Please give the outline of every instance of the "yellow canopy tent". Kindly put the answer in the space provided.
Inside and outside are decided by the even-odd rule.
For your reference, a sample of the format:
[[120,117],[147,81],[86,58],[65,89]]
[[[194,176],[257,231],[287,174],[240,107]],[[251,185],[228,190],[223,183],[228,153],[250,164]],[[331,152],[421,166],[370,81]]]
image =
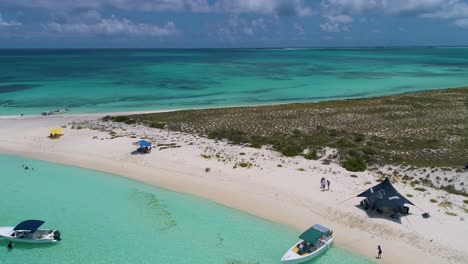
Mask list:
[[57,137],[63,135],[63,128],[53,128],[51,129],[50,130],[50,136],[53,137]]

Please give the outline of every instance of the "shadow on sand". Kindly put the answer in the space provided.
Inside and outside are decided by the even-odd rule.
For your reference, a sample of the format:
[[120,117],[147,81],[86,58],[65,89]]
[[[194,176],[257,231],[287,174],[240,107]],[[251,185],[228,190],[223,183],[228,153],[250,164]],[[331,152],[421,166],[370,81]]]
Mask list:
[[360,209],[364,211],[370,219],[371,218],[386,219],[397,223],[402,224],[401,219],[401,218],[406,216],[407,215],[402,215],[397,219],[390,216],[394,213],[393,212],[385,210],[381,213],[380,213],[375,210],[369,210],[371,209],[366,210],[360,205],[355,205],[355,207]]

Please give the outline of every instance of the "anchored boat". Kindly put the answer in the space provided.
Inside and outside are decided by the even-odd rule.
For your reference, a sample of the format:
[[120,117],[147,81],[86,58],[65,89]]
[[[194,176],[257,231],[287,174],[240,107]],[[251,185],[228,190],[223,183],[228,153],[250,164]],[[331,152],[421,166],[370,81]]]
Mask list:
[[325,227],[318,224],[315,224],[299,236],[301,240],[297,243],[285,253],[281,260],[283,263],[292,264],[296,264],[305,262],[310,260],[320,255],[333,244],[334,239],[332,236],[332,231]]
[[60,232],[58,230],[40,229],[38,228],[46,222],[39,220],[27,220],[20,223],[14,227],[0,227],[0,237],[13,242],[36,243],[51,243],[56,242],[61,240],[60,236]]

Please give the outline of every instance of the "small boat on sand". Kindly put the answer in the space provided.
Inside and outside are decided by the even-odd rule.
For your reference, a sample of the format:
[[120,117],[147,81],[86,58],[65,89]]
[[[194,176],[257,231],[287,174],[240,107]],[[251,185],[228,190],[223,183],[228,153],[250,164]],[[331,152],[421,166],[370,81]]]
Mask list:
[[63,114],[67,113],[71,110],[65,108],[63,109],[58,109],[50,111],[42,112],[42,116],[47,116],[52,115]]
[[315,224],[299,236],[301,240],[288,250],[281,259],[282,263],[292,264],[296,264],[305,262],[310,260],[320,255],[333,244],[334,239],[332,236],[333,232],[329,229],[325,227],[318,224]]
[[0,237],[12,242],[35,243],[51,243],[56,242],[61,240],[60,235],[61,235],[58,230],[40,229],[39,227],[46,222],[39,220],[27,220],[20,223],[14,227],[0,227]]

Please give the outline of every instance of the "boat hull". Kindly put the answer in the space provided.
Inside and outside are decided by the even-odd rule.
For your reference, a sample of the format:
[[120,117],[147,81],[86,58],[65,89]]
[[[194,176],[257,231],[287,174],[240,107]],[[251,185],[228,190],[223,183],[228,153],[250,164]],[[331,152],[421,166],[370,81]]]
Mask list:
[[334,242],[334,238],[330,237],[331,238],[327,238],[327,241],[322,241],[325,243],[316,250],[311,253],[303,255],[300,255],[293,251],[295,249],[297,244],[304,242],[305,241],[301,240],[298,242],[286,252],[282,259],[281,258],[282,263],[289,264],[297,264],[306,262],[311,260],[319,256],[325,252],[333,243]]
[[[13,231],[14,227],[0,227],[0,238],[13,242],[20,243],[40,244],[47,243],[54,243],[58,241],[53,236],[46,236],[43,238],[37,238],[33,239],[29,238],[25,238],[13,237],[9,235]],[[49,230],[39,230],[44,232],[49,232]],[[50,231],[54,232],[55,231],[51,230]]]

